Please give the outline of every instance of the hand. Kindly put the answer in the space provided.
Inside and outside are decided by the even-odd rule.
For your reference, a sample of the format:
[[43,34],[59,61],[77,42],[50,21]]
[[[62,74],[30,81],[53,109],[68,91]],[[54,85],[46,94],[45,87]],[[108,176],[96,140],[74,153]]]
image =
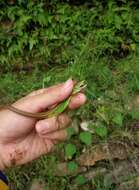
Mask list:
[[[55,144],[66,139],[67,136],[65,128],[69,125],[71,121],[69,117],[64,113],[57,117],[47,118],[49,119],[38,120],[20,115],[17,114],[9,110],[2,110],[0,113],[0,169],[5,169],[6,167],[10,167],[14,165],[20,165],[26,163],[35,159],[39,157],[44,154],[46,154],[52,150]],[[73,82],[70,78],[66,83],[59,84],[55,86],[38,90],[33,92],[30,94],[22,98],[13,104],[13,106],[22,110],[30,112],[35,113],[43,111],[48,108],[49,110],[53,106],[57,104],[65,99],[71,94],[73,87]],[[73,97],[69,105],[69,109],[73,109],[78,107],[85,103],[86,99],[85,94],[79,93]]]

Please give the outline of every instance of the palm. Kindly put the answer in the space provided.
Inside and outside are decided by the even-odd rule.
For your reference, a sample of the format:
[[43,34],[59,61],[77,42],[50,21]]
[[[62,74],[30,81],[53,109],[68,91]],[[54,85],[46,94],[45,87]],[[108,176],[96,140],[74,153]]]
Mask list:
[[6,144],[3,147],[5,154],[5,155],[9,155],[9,163],[7,164],[14,165],[18,165],[23,164],[30,161],[35,159],[39,157],[41,155],[49,152],[53,145],[52,141],[48,139],[44,139],[40,137],[39,136],[38,134],[33,131],[25,137],[20,138],[19,137],[18,142],[16,138],[17,143],[14,142],[16,141],[11,141],[11,142]]
[[[37,158],[41,155],[46,153],[49,152],[53,145],[53,144],[52,140],[48,140],[50,139],[40,137],[38,133],[35,131],[35,127],[36,123],[34,120],[18,116],[18,122],[12,123],[10,127],[9,132],[5,134],[5,130],[1,131],[0,136],[0,141],[2,145],[3,143],[2,149],[3,155],[6,155],[6,158],[4,159],[9,160],[9,163],[6,163],[6,165],[17,165],[25,163]],[[13,117],[13,114],[15,113],[11,113],[11,117]],[[7,158],[8,155],[9,158]]]

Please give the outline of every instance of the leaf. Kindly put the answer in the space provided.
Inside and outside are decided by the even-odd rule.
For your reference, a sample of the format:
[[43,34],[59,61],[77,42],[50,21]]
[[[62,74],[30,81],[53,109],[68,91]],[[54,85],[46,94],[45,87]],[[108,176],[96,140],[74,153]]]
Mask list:
[[67,166],[69,171],[72,172],[76,171],[78,167],[78,166],[74,161],[70,161],[72,162],[69,162]]
[[99,110],[98,108],[96,114],[98,118],[99,119],[100,119],[104,121],[108,124],[109,124],[109,120],[108,111],[106,107],[105,106],[101,106],[100,108],[99,106]]
[[38,16],[38,18],[37,18],[39,23],[42,25],[45,25],[47,23],[46,20],[46,16],[44,14],[40,13]]
[[113,122],[121,127],[123,123],[123,115],[120,113],[116,113],[113,119],[112,120]]
[[82,185],[86,183],[87,180],[86,179],[83,175],[78,175],[75,179],[75,183],[78,185]]
[[91,145],[92,143],[92,134],[91,133],[86,131],[87,132],[81,132],[79,136],[79,139],[84,143],[87,145]]
[[138,119],[139,117],[139,110],[137,111],[138,110],[133,111],[135,110],[131,111],[128,113],[132,118],[133,119]]
[[53,175],[56,176],[65,176],[78,175],[76,174],[81,173],[87,171],[86,167],[77,166],[79,165],[75,162],[73,161],[68,162],[70,163],[65,162],[59,163],[54,167]]
[[30,38],[29,41],[29,48],[31,51],[33,47],[36,43],[37,42],[36,39],[32,38]]
[[96,127],[95,131],[98,136],[102,137],[102,138],[107,136],[107,128],[104,126],[99,126],[97,127]]
[[68,139],[70,139],[75,133],[75,131],[73,127],[68,127],[67,130]]
[[92,120],[85,120],[81,122],[80,125],[80,126],[83,131],[87,131],[93,134],[95,133],[94,123],[95,124]]
[[65,153],[66,157],[70,159],[70,158],[74,157],[73,156],[76,152],[76,146],[73,144],[70,143],[66,145],[65,149]]

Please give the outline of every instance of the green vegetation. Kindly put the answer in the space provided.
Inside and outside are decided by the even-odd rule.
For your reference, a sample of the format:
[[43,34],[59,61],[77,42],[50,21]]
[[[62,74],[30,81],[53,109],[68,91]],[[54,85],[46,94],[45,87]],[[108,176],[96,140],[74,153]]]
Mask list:
[[79,138],[81,141],[82,142],[87,145],[91,145],[92,143],[92,136],[90,132],[81,132],[79,136]]
[[72,172],[76,171],[78,167],[78,165],[73,161],[72,161],[68,163],[68,170]]
[[[60,145],[59,151],[65,146],[65,157],[70,160],[68,167],[72,170],[77,168],[74,159],[79,156],[83,148],[92,143],[94,139],[98,138],[98,142],[104,141],[114,132],[118,130],[126,131],[130,130],[130,124],[138,120],[139,112],[129,108],[131,100],[139,92],[139,4],[137,1],[119,0],[111,0],[107,1],[91,0],[82,1],[66,0],[61,1],[57,0],[49,1],[40,0],[40,1],[31,0],[27,1],[23,0],[9,0],[0,2],[1,9],[0,12],[0,39],[1,43],[0,66],[0,104],[12,102],[35,89],[49,86],[66,80],[71,77],[79,81],[84,79],[87,83],[86,93],[88,100],[87,104],[75,112],[75,117],[84,120],[91,120],[94,122],[89,127],[95,129],[95,133],[83,132],[79,135],[70,130],[71,137],[65,145]],[[66,177],[53,177],[53,169],[56,164],[61,161],[61,157],[57,154],[46,156],[28,165],[7,171],[10,180],[14,185],[15,189],[21,190],[35,178],[40,178],[46,182],[46,189],[50,190],[54,189],[67,190],[73,189],[70,179]],[[98,180],[95,184],[96,190],[114,190],[114,188],[104,185],[102,180]],[[75,177],[75,183],[80,184],[86,184],[86,179],[81,175]],[[87,190],[92,187],[90,181],[90,186],[87,186]],[[83,185],[81,189],[86,189]],[[75,148],[74,141],[77,143]]]
[[66,145],[65,150],[65,156],[70,159],[71,159],[76,152],[76,146],[73,144],[70,143]]

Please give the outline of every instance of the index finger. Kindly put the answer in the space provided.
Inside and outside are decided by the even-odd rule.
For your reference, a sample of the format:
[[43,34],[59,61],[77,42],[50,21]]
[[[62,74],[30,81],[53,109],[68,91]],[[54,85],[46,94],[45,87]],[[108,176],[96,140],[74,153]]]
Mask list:
[[56,86],[49,91],[44,91],[44,93],[42,93],[32,96],[30,96],[22,100],[22,99],[14,103],[13,105],[18,108],[24,110],[22,111],[26,111],[30,110],[30,112],[39,112],[44,110],[48,107],[61,102],[67,98],[68,97],[69,97],[72,92],[73,86],[74,85],[72,79],[70,79],[61,85]]

